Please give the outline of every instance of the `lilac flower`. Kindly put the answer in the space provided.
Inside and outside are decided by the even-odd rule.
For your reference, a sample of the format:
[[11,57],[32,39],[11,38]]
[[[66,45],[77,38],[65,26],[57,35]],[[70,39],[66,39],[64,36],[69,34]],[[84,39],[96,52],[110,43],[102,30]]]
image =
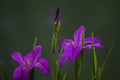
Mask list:
[[41,55],[42,46],[39,45],[37,46],[29,53],[25,56],[23,58],[22,55],[18,52],[11,53],[13,54],[11,55],[14,60],[20,64],[21,65],[17,67],[14,71],[14,72],[13,76],[14,80],[29,80],[29,76],[30,70],[34,67],[38,67],[44,74],[49,75],[49,65],[47,60],[42,58],[39,58]]
[[[85,27],[83,26],[81,26],[75,31],[74,36],[74,40],[68,39],[64,39],[64,40],[60,42],[59,49],[60,51],[62,48],[62,46],[64,46],[64,50],[60,58],[60,65],[61,67],[64,66],[64,65],[67,60],[71,60],[71,61],[76,59],[80,54],[81,50],[85,48],[87,49],[91,49],[94,47],[92,46],[101,48],[104,46],[102,45],[100,40],[96,38],[93,39],[92,37],[88,37],[84,38],[84,45],[82,45],[82,37],[85,32]],[[94,41],[94,45],[93,43]]]

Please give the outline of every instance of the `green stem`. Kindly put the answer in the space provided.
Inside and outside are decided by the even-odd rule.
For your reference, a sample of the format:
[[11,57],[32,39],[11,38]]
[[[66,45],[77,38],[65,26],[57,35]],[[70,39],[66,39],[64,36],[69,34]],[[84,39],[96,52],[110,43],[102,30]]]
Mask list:
[[[78,57],[75,61],[75,80],[78,80],[79,78],[82,67],[83,55],[83,48],[82,51],[81,51],[79,56]],[[84,33],[82,31],[82,46],[84,46]]]
[[97,66],[97,59],[95,51],[95,48],[93,48],[93,52],[94,50],[93,55],[93,80],[96,80]]
[[93,41],[92,45],[93,43],[93,73],[92,71],[93,75],[92,73],[93,80],[96,80],[97,68],[97,58],[95,49],[94,44],[94,35],[92,31],[92,36],[93,40],[92,43]]
[[55,61],[55,57],[54,59],[55,55],[56,48],[57,40],[57,33],[55,33],[53,34],[52,47],[52,80],[55,80],[55,70],[54,72],[55,68],[55,63],[54,65]]
[[77,68],[78,69],[77,65],[78,61],[77,63],[78,60],[76,58],[75,63],[75,80],[77,80],[77,70],[78,72]]
[[59,63],[59,61],[56,61],[56,79],[54,80],[63,80],[62,77],[63,79],[62,74],[63,68],[60,68]]
[[[30,80],[34,80],[34,73],[35,69],[33,67],[30,72]],[[35,48],[37,41],[37,37],[35,37],[33,44],[33,48]]]
[[83,50],[82,50],[80,55],[78,59],[79,59],[78,64],[79,65],[78,76],[79,77],[81,72],[83,59]]
[[32,70],[30,72],[30,80],[34,80],[34,68],[32,68]]
[[101,67],[98,67],[98,80],[101,80]]
[[57,42],[57,33],[55,33],[53,34],[52,47],[52,54],[55,54]]
[[79,78],[82,67],[83,55],[83,51],[82,49],[81,53],[75,61],[75,80],[78,80]]
[[54,80],[54,71],[55,73],[54,68],[54,54],[52,54],[52,80]]

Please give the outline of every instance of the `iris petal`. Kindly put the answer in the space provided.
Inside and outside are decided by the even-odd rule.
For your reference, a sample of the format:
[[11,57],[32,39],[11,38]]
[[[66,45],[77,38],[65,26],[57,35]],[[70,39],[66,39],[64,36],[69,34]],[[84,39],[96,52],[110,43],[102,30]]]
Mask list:
[[60,58],[60,66],[63,67],[68,58],[69,57],[65,54],[67,53],[63,53]]
[[67,60],[67,59],[72,60],[74,60],[73,49],[74,51],[74,46],[71,44],[66,44],[64,48],[64,51],[60,58],[60,66],[62,67],[65,63]]
[[20,66],[15,69],[13,76],[14,80],[29,80],[30,75],[28,74],[30,74],[30,70],[35,66],[39,67],[44,73],[48,75],[49,73],[49,65],[47,61],[48,60],[46,60],[42,58],[38,60],[38,58],[39,58],[41,54],[42,46],[39,45],[35,47],[32,51],[33,52],[31,52],[24,57],[23,58],[19,52],[16,52],[11,55],[13,59],[19,63],[20,63]]
[[[84,44],[85,42],[84,48],[88,49],[92,49],[94,47],[92,46],[96,47],[103,48],[103,46],[100,40],[96,38],[93,39],[92,37],[86,37],[88,38],[84,38]],[[94,41],[94,44],[93,43]]]
[[82,44],[82,37],[85,32],[85,27],[84,26],[80,26],[75,32],[74,35],[74,39],[77,44]]
[[73,52],[74,56],[74,60],[75,59],[79,56],[82,49],[82,46],[76,46],[76,48],[74,48],[74,54]]
[[19,52],[15,52],[13,53],[12,53],[11,57],[17,62],[21,65],[24,65],[24,61],[21,54]]
[[28,53],[24,58],[30,61],[31,62],[36,62],[39,56],[40,57],[41,56],[42,46],[39,45],[35,47],[32,51],[33,52]]
[[23,71],[22,74],[22,80],[29,80],[30,74],[30,70],[33,68],[34,64],[31,64],[28,66],[23,70],[21,71]]
[[22,72],[22,66],[18,66],[14,71],[14,72],[13,76],[14,80],[21,80]]
[[[59,50],[61,50],[62,46],[64,46],[64,50],[63,53],[60,58],[60,66],[62,67],[68,59],[70,60],[74,60],[79,56],[81,51],[83,48],[91,49],[94,47],[92,46],[101,48],[104,46],[102,45],[100,40],[96,38],[95,37],[93,41],[92,37],[90,37],[84,38],[84,45],[82,45],[82,39],[85,32],[85,27],[83,26],[81,26],[75,31],[74,36],[74,41],[73,41],[69,39],[65,39],[62,41],[61,42],[59,46]],[[94,45],[93,43],[94,40]]]
[[49,75],[50,71],[49,73],[49,64],[47,60],[42,58],[41,59],[40,58],[34,66],[39,67],[37,68],[41,68],[40,69],[44,74]]
[[65,46],[67,44],[73,44],[73,41],[70,39],[65,39],[61,41],[59,45],[59,49],[58,47],[59,51],[60,51],[64,45]]
[[66,54],[70,60],[74,60],[74,45],[70,44],[66,44],[68,45],[65,45],[64,50],[64,54]]

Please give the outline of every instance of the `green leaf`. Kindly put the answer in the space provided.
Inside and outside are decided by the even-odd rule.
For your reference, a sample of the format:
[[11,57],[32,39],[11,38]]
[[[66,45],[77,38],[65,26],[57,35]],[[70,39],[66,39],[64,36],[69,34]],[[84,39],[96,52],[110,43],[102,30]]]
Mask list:
[[110,48],[109,49],[109,50],[105,59],[101,67],[99,67],[98,74],[98,79],[100,80],[101,78],[101,76],[103,72],[105,66],[109,56],[112,50],[115,43],[116,42],[113,42]]
[[10,80],[10,79],[7,72],[3,63],[1,61],[0,63],[2,70],[2,72],[4,76],[5,80]]
[[101,67],[98,67],[98,80],[101,80]]
[[33,49],[36,45],[37,41],[37,37],[35,37],[33,44]]
[[103,72],[103,70],[107,61],[110,54],[112,50],[113,46],[115,43],[114,41],[111,46],[105,59],[101,68],[101,72]]
[[63,80],[67,80],[67,72],[65,71],[63,78]]
[[63,45],[60,51],[58,56],[58,60],[56,61],[59,61],[61,55],[64,49],[64,45]]
[[60,75],[60,70],[58,61],[56,61],[56,80],[58,80],[58,79]]
[[77,62],[78,66],[78,71],[77,76],[79,77],[81,72],[83,59],[83,51],[82,49],[80,56],[78,58],[78,64]]
[[83,51],[82,49],[81,53],[75,61],[75,80],[78,80],[80,76],[80,73],[82,68],[83,56]]

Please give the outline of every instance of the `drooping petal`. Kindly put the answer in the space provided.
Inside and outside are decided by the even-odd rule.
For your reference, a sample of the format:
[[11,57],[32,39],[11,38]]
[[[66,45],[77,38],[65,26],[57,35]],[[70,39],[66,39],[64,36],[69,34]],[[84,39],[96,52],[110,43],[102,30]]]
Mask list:
[[29,60],[31,62],[36,62],[39,56],[40,57],[41,56],[42,46],[38,45],[32,50],[33,51],[29,53],[23,58]]
[[74,45],[70,44],[66,44],[68,45],[65,45],[64,50],[65,54],[69,57],[70,60],[74,60]]
[[63,67],[68,58],[69,57],[65,54],[67,53],[63,53],[60,58],[60,66]]
[[74,55],[74,60],[80,55],[82,48],[83,50],[82,46],[77,46],[74,48],[73,57]]
[[62,54],[60,58],[60,66],[62,67],[67,60],[67,59],[71,60],[75,60],[74,59],[73,51],[74,47],[72,44],[66,44],[64,48],[64,52]]
[[29,80],[30,76],[30,70],[33,68],[34,64],[32,64],[28,65],[24,70],[22,67],[22,80]]
[[17,62],[21,65],[24,65],[24,61],[21,54],[19,52],[15,52],[13,53],[12,53],[11,57]]
[[13,79],[16,80],[22,80],[22,66],[18,66],[14,71],[13,75]]
[[32,54],[32,58],[35,60],[39,57],[41,56],[42,46],[38,45],[33,49]]
[[86,37],[85,39],[84,37],[84,41],[85,45],[87,43],[93,43],[94,40],[94,43],[101,43],[101,41],[97,38],[93,37],[95,38],[90,37]]
[[62,48],[62,47],[66,45],[67,44],[73,44],[73,41],[70,39],[65,39],[61,41],[58,49],[59,49],[59,52]]
[[77,44],[82,44],[82,37],[85,32],[85,27],[83,25],[81,26],[75,31],[74,35],[74,39]]
[[[96,47],[103,48],[103,46],[100,40],[96,38],[93,39],[92,37],[86,37],[88,38],[84,38],[84,45],[85,43],[84,48],[88,49],[92,49],[94,45],[95,48]],[[94,44],[93,45],[93,43],[94,43]]]
[[50,73],[49,64],[47,60],[42,58],[38,60],[34,66],[39,67],[37,68],[41,68],[40,69],[44,74],[49,75]]
[[14,80],[29,80],[30,69],[31,70],[33,68],[34,64],[32,64],[28,66],[23,65],[25,66],[18,66],[15,70],[13,76]]

